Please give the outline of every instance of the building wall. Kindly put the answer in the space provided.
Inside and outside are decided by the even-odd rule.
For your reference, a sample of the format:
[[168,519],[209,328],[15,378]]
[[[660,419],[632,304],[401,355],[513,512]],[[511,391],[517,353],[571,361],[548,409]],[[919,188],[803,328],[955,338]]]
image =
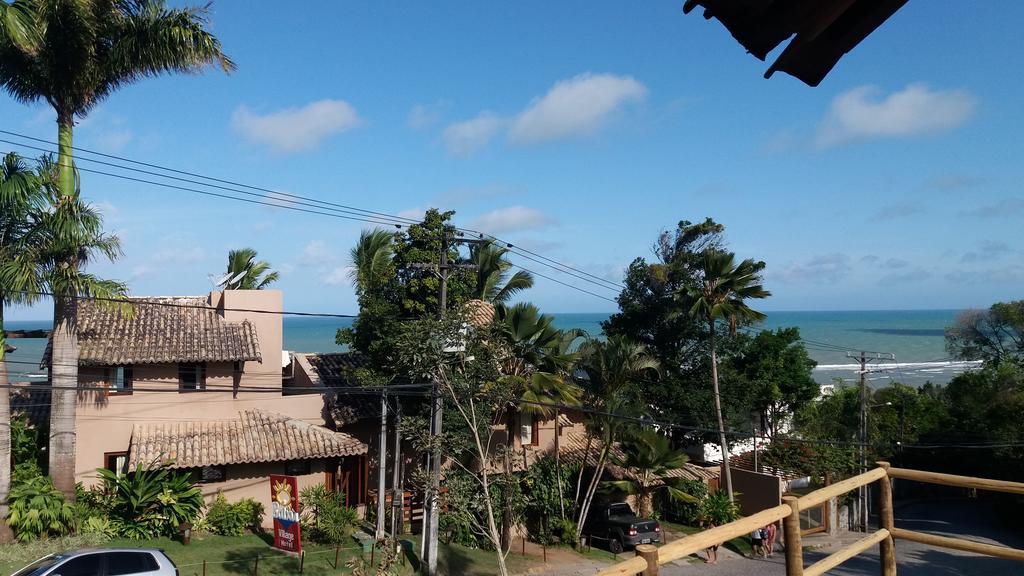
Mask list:
[[[269,478],[271,474],[285,474],[285,462],[274,462],[270,463],[254,463],[226,466],[226,480],[222,482],[212,482],[200,484],[206,502],[211,503],[220,491],[230,501],[236,501],[245,498],[252,498],[263,504],[265,514],[263,523],[265,527],[272,527],[271,508],[271,490]],[[297,475],[299,492],[308,487],[325,484],[328,460],[312,460],[310,467],[310,474]]]
[[[79,394],[77,421],[76,480],[88,486],[97,483],[95,469],[105,466],[104,453],[128,451],[133,427],[137,424],[157,424],[166,422],[237,419],[240,411],[258,408],[283,414],[323,426],[323,398],[318,394],[285,396],[278,392],[239,391],[237,387],[281,388],[281,314],[224,312],[232,322],[249,318],[256,326],[263,362],[245,362],[241,374],[235,375],[233,362],[207,363],[207,382],[207,392],[178,392],[178,365],[134,365],[133,370],[133,393],[129,395],[108,395],[104,392],[84,391]],[[210,304],[226,303],[228,307],[278,311],[282,309],[280,291],[228,291],[225,296],[217,292],[211,293]],[[81,367],[80,382],[85,386],[105,383],[106,368]]]
[[746,516],[781,504],[782,486],[782,480],[776,476],[732,467],[731,471],[734,491],[738,493],[737,499],[739,502],[742,514]]

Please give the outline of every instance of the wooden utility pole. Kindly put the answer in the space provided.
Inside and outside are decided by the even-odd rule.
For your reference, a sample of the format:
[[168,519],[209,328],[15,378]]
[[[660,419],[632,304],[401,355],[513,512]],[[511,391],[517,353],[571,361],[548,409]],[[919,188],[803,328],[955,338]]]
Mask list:
[[[895,354],[861,351],[856,353],[847,351],[847,357],[858,360],[859,364],[860,412],[859,433],[860,455],[860,474],[867,471],[868,416],[869,408],[869,395],[867,385],[867,364],[869,360],[895,360]],[[859,509],[860,523],[863,532],[868,532],[869,503],[870,493],[868,484],[858,488]]]

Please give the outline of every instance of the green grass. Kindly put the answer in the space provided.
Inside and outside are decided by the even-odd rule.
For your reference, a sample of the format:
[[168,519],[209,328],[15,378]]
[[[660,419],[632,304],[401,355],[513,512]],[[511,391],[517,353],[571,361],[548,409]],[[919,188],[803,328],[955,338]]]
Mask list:
[[[203,572],[203,560],[207,562],[206,576],[233,576],[254,574],[256,557],[259,557],[259,574],[269,576],[299,574],[299,559],[280,552],[270,546],[265,535],[249,535],[241,537],[204,536],[194,536],[190,545],[183,545],[177,541],[164,538],[146,541],[114,540],[104,543],[77,538],[0,546],[0,573],[9,574],[44,554],[83,547],[142,547],[163,549],[178,566],[181,576],[201,576]],[[337,571],[332,567],[335,556],[335,547],[310,544],[304,546],[306,555],[303,567],[303,575],[322,576],[350,573],[345,563],[361,554],[354,540],[340,549]],[[413,574],[412,564],[408,559],[400,574]]]

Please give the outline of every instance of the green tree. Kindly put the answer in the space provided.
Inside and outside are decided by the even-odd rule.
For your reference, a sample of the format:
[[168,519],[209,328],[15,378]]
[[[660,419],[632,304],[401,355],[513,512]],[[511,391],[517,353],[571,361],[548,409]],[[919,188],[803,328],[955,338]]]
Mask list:
[[761,272],[765,265],[748,258],[737,264],[733,253],[713,251],[706,253],[702,265],[700,286],[688,289],[688,297],[695,299],[689,313],[695,318],[702,319],[708,325],[710,354],[715,411],[723,460],[723,466],[727,492],[731,500],[733,496],[732,482],[729,461],[729,451],[721,405],[721,398],[718,375],[718,361],[716,355],[716,323],[720,320],[726,320],[730,334],[735,334],[739,323],[761,320],[766,316],[746,306],[747,299],[761,299],[771,295],[761,284]]
[[[56,112],[59,157],[56,184],[61,200],[58,218],[67,218],[60,242],[70,247],[68,228],[85,221],[74,214],[86,206],[79,200],[79,183],[73,160],[73,133],[76,119],[81,120],[116,89],[148,77],[171,73],[195,73],[213,64],[228,72],[234,69],[234,63],[222,52],[220,42],[207,30],[206,8],[167,8],[162,0],[141,0],[126,2],[43,0],[18,0],[0,3],[0,85],[13,98],[24,103],[47,102]],[[74,496],[74,407],[78,352],[75,296],[82,295],[85,277],[78,273],[81,264],[75,250],[64,251],[65,260],[52,270],[63,267],[66,277],[52,284],[56,289],[51,371],[51,381],[56,388],[53,400],[50,455],[55,485],[72,500]]]
[[30,293],[48,292],[56,295],[54,306],[54,329],[51,335],[50,372],[53,385],[50,424],[49,471],[55,485],[73,503],[75,496],[75,420],[77,408],[77,371],[78,357],[76,317],[78,299],[83,298],[97,298],[103,306],[126,296],[127,287],[119,281],[102,279],[85,271],[90,263],[98,257],[113,261],[121,254],[119,238],[104,233],[102,217],[93,207],[82,200],[77,190],[70,196],[63,194],[56,185],[59,169],[50,159],[42,158],[37,172],[46,200],[46,207],[34,215],[31,227],[25,236],[24,249],[0,267],[0,285],[17,286]]
[[1024,300],[995,303],[987,310],[970,310],[960,313],[953,324],[945,331],[946,347],[950,354],[959,359],[968,360],[982,360],[989,363],[996,364],[1009,360],[1024,367]]
[[813,378],[812,372],[816,364],[808,355],[800,339],[799,329],[795,327],[761,331],[743,347],[743,353],[733,357],[731,363],[736,371],[743,375],[749,383],[749,404],[760,415],[761,429],[771,437],[775,436],[780,425],[789,419],[791,415],[814,400],[818,396],[820,387]]
[[[33,215],[39,211],[46,200],[36,174],[14,153],[5,155],[0,171],[0,386],[9,386],[6,358],[6,344],[4,328],[4,310],[7,305],[27,304],[39,299],[38,295],[24,291],[30,287],[9,282],[3,271],[4,263],[14,261],[27,249],[26,238],[31,229]],[[8,510],[7,495],[10,489],[11,477],[11,429],[0,424],[0,542],[9,542],[13,536],[6,522]],[[9,391],[4,388],[0,394],[0,422],[11,422]]]
[[357,294],[365,293],[381,283],[386,282],[394,275],[393,259],[395,235],[388,231],[380,229],[363,230],[357,243],[350,251],[350,258],[352,266],[350,276],[353,281]]
[[615,464],[632,472],[632,477],[621,480],[605,482],[606,487],[635,496],[639,515],[643,517],[650,517],[652,513],[652,502],[654,494],[660,490],[664,490],[668,497],[675,500],[689,502],[697,502],[695,498],[685,491],[682,478],[674,478],[667,476],[670,471],[681,468],[689,460],[686,455],[673,449],[669,438],[652,429],[644,429],[632,435],[621,443],[623,457],[612,457]]
[[532,287],[534,282],[532,276],[529,272],[521,270],[509,276],[508,273],[513,264],[507,260],[506,256],[509,251],[507,247],[500,247],[493,242],[487,242],[471,246],[470,261],[475,267],[476,284],[472,296],[477,299],[484,300],[493,304],[504,304],[516,294]]
[[638,392],[650,377],[659,373],[660,365],[656,359],[648,353],[644,345],[619,337],[610,337],[606,340],[589,340],[581,346],[578,368],[584,375],[581,382],[590,405],[596,406],[603,414],[592,414],[588,417],[587,428],[588,438],[583,460],[584,464],[589,462],[591,448],[595,439],[600,445],[589,485],[580,500],[585,465],[580,470],[577,484],[575,500],[578,504],[577,523],[577,540],[581,536],[582,528],[606,467],[611,449],[622,437],[627,428],[626,420],[612,415],[631,415],[636,411]]
[[224,277],[220,284],[226,290],[260,290],[279,280],[279,272],[271,270],[268,261],[256,260],[257,252],[251,248],[244,248],[229,251],[227,269]]

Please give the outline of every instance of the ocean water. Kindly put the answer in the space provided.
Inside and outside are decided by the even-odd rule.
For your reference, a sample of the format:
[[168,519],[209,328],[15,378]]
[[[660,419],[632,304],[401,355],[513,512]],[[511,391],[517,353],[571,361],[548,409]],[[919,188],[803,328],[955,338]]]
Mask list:
[[[837,378],[849,382],[857,380],[859,367],[845,352],[869,351],[894,355],[896,360],[873,360],[869,366],[868,381],[874,386],[882,386],[896,380],[911,385],[920,385],[927,381],[942,384],[963,370],[973,368],[974,364],[950,361],[944,347],[943,331],[955,318],[957,310],[920,310],[916,311],[835,311],[771,312],[761,327],[768,328],[794,326],[799,327],[810,355],[819,365],[815,371],[815,379],[824,384],[833,383]],[[285,348],[292,351],[325,353],[343,350],[334,341],[336,329],[352,325],[350,319],[286,317],[283,322]],[[8,341],[19,349],[8,357],[10,375],[27,379],[28,375],[39,374],[38,364],[45,346],[45,340],[17,339]],[[601,335],[601,322],[609,318],[607,313],[568,313],[555,315],[555,325],[560,328],[579,328],[594,336]],[[48,322],[7,322],[8,330],[50,328]]]

